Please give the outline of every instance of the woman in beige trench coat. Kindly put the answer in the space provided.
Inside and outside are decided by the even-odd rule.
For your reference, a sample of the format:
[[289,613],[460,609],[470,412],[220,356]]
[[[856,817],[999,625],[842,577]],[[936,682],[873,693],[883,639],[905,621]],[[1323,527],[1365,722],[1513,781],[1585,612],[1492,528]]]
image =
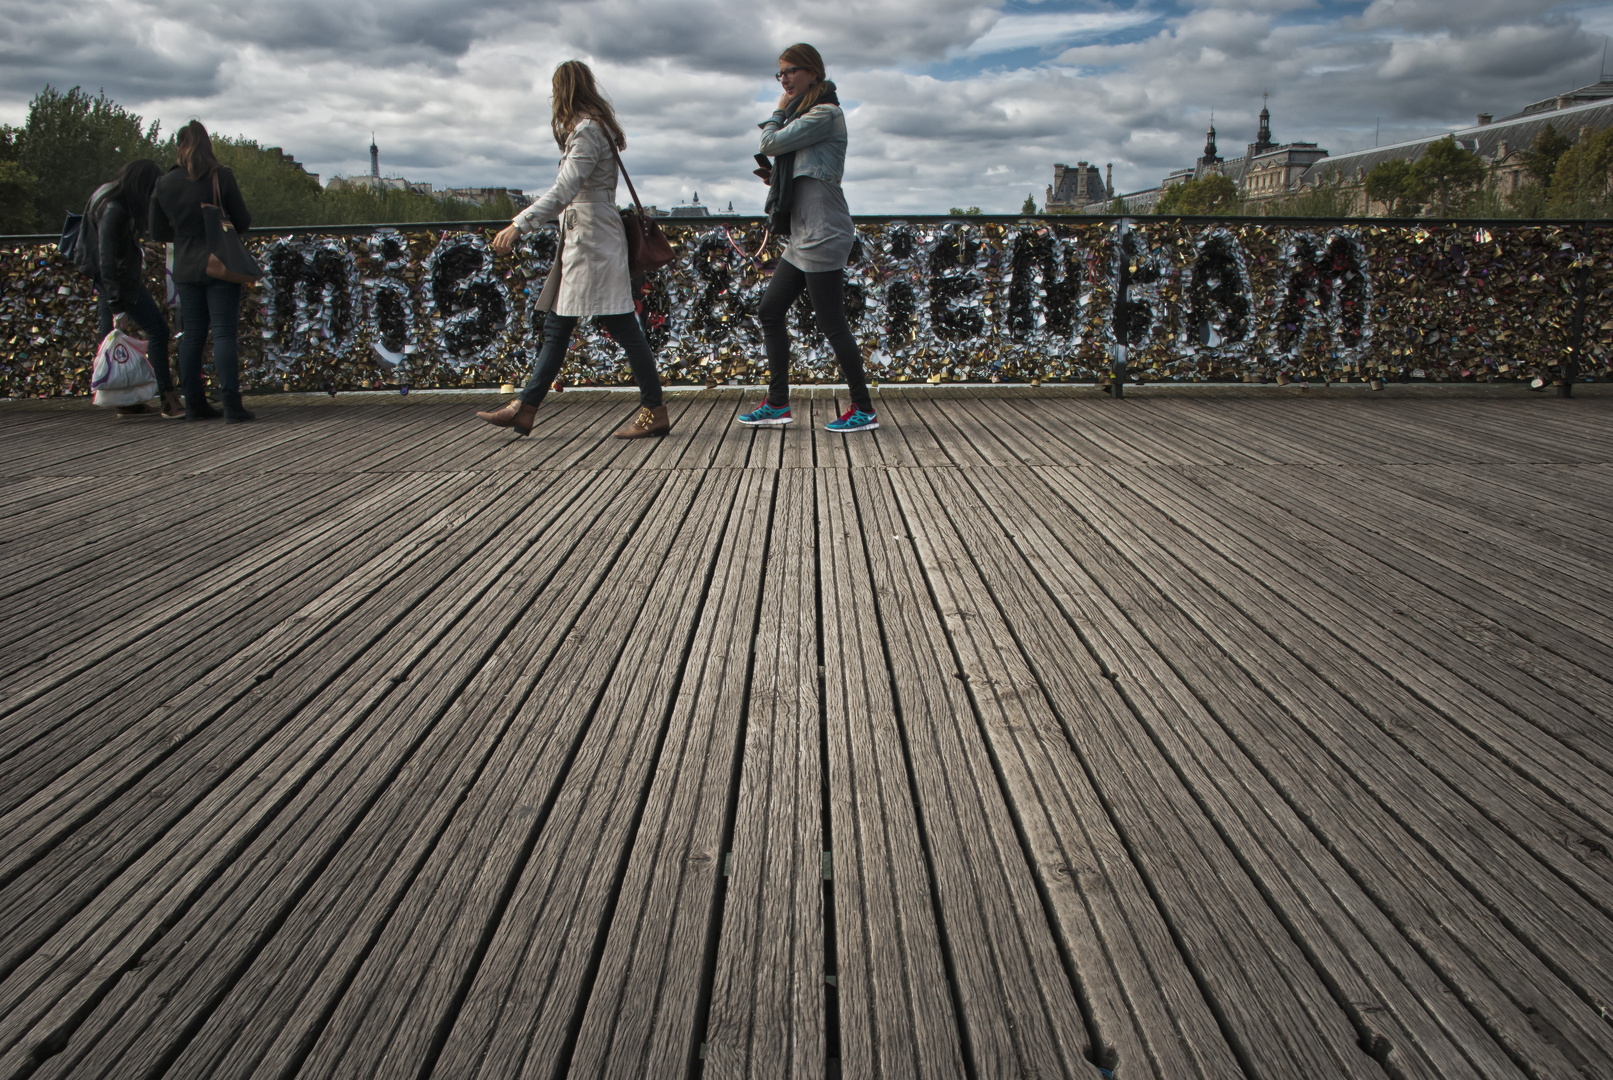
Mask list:
[[598,90],[591,70],[580,60],[561,63],[553,74],[553,133],[563,152],[557,182],[493,238],[492,247],[501,254],[510,252],[518,238],[559,217],[561,247],[536,305],[545,312],[544,341],[533,372],[521,394],[500,410],[476,414],[490,424],[529,434],[537,408],[561,368],[572,333],[581,317],[595,317],[625,352],[640,393],[640,406],[634,417],[614,434],[621,439],[663,435],[671,429],[654,357],[637,317],[629,274],[625,229],[616,206],[617,161],[611,147],[625,148],[625,140],[610,104]]

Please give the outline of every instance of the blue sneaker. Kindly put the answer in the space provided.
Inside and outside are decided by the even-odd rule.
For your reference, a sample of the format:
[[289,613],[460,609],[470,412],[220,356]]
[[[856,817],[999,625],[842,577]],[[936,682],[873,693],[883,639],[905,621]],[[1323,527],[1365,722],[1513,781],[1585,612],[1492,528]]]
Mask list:
[[790,406],[776,407],[772,406],[765,401],[754,410],[738,417],[738,423],[748,426],[783,426],[792,422]]
[[841,417],[826,424],[825,429],[831,431],[844,433],[875,429],[879,426],[876,413],[866,412],[854,407],[847,410]]

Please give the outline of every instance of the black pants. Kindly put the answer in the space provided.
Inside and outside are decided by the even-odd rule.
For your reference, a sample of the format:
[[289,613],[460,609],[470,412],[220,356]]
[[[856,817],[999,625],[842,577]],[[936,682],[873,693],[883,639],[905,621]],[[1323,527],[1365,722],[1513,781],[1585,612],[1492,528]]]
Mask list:
[[817,322],[826,335],[848,385],[852,403],[857,408],[872,414],[873,410],[865,379],[861,353],[845,316],[844,301],[844,270],[807,273],[781,258],[759,305],[759,317],[769,364],[770,384],[767,402],[774,407],[784,407],[789,401],[790,352],[787,319],[789,309],[804,289],[807,293]]
[[[170,328],[166,315],[143,284],[124,313],[145,333],[148,344],[146,356],[156,375],[159,391],[166,392],[174,389],[169,360]],[[104,296],[98,296],[99,334],[103,338],[113,329],[114,314]]]
[[[624,350],[636,384],[639,388],[641,405],[654,408],[662,404],[662,389],[654,357],[637,316],[630,312],[595,317],[615,342]],[[560,316],[551,311],[545,316],[544,341],[532,374],[520,396],[523,403],[533,406],[539,405],[560,372],[572,334],[579,320],[575,317]]]
[[231,394],[239,393],[239,372],[237,338],[241,292],[241,284],[214,280],[194,283],[177,282],[182,330],[178,353],[182,389],[187,398],[200,397],[203,391],[202,362],[208,332],[212,334],[214,367],[221,391]]

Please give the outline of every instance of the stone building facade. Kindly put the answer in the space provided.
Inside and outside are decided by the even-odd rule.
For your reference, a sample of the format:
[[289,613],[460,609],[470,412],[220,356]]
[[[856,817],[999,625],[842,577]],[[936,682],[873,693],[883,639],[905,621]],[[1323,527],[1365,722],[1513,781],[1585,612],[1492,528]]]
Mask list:
[[1272,137],[1270,110],[1263,104],[1258,120],[1256,139],[1247,145],[1244,155],[1226,159],[1219,155],[1217,130],[1212,119],[1207,131],[1203,155],[1191,166],[1175,170],[1163,178],[1159,186],[1119,196],[1129,213],[1151,213],[1166,189],[1179,184],[1217,174],[1231,179],[1244,201],[1262,202],[1293,194],[1299,190],[1302,177],[1318,162],[1328,157],[1330,153],[1313,142],[1276,143]]
[[1395,144],[1342,154],[1314,164],[1301,175],[1303,185],[1336,184],[1354,192],[1356,213],[1372,215],[1388,212],[1383,204],[1369,202],[1364,193],[1365,176],[1377,165],[1387,160],[1417,161],[1430,145],[1449,136],[1491,168],[1498,193],[1504,196],[1515,193],[1526,181],[1525,164],[1534,139],[1550,124],[1563,137],[1576,141],[1587,132],[1613,127],[1613,80],[1605,80],[1571,92],[1527,105],[1516,113],[1496,120],[1490,113],[1477,114],[1476,124]]
[[1043,212],[1078,212],[1099,210],[1113,197],[1112,178],[1112,162],[1108,167],[1108,178],[1099,174],[1098,166],[1080,160],[1074,168],[1062,163],[1055,164],[1053,184],[1046,189]]

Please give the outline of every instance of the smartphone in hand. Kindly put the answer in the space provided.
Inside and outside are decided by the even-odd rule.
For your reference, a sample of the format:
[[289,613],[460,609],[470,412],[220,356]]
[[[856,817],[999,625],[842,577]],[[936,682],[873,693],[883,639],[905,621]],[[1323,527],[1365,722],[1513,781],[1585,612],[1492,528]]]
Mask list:
[[759,167],[752,172],[761,178],[766,182],[770,183],[772,171],[772,163],[766,155],[758,154],[753,155]]

